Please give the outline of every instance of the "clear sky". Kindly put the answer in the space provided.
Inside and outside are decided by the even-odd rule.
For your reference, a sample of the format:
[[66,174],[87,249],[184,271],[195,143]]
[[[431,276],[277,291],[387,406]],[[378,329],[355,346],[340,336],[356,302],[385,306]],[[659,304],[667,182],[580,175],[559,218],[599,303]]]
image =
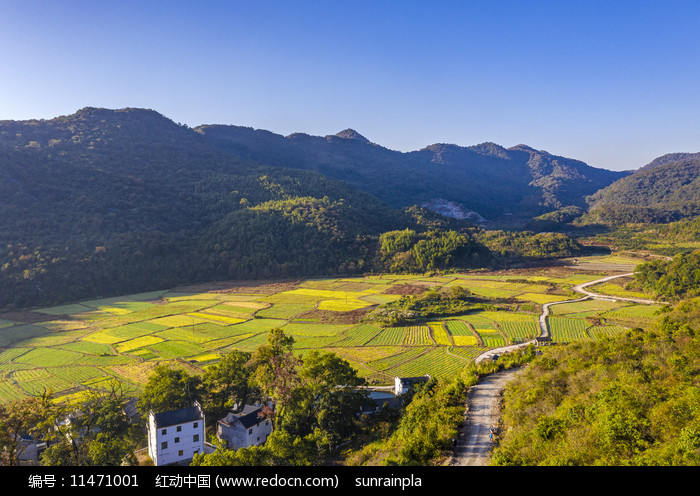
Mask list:
[[0,119],[49,119],[87,106],[111,108],[139,107],[153,109],[177,122],[195,126],[201,124],[232,124],[270,130],[283,135],[298,132],[324,136],[351,127],[375,143],[399,151],[417,150],[436,142],[467,146],[489,141],[508,147],[523,144],[613,170],[635,169],[668,152],[700,152],[700,1],[494,0],[473,1],[299,0],[269,1],[161,0],[0,0]]

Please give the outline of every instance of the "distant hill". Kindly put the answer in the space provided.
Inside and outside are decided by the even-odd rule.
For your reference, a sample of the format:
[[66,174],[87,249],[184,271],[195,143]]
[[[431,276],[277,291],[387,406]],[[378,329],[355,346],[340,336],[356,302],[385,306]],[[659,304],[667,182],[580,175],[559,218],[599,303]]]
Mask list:
[[285,137],[268,131],[236,126],[204,125],[194,129],[217,147],[258,163],[315,171],[370,193],[391,205],[401,207],[416,204],[429,204],[439,199],[443,203],[452,202],[491,221],[528,220],[535,216],[570,205],[585,207],[585,197],[629,174],[591,167],[580,161],[560,157],[522,145],[507,149],[491,142],[468,147],[446,144],[435,144],[416,151],[405,153],[391,150],[371,142],[352,129],[333,135],[318,137],[297,133]]
[[588,200],[590,206],[588,214],[584,218],[585,222],[592,223],[615,224],[648,222],[655,223],[665,223],[700,214],[700,153],[680,153],[665,155],[656,159],[632,174],[591,195]]

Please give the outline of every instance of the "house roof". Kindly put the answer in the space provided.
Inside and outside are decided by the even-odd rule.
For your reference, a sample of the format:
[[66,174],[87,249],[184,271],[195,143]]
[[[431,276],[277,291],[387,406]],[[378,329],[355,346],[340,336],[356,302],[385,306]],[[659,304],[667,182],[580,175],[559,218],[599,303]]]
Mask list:
[[193,406],[175,410],[154,414],[154,421],[157,428],[181,424],[188,422],[200,420],[204,419],[203,413],[199,405],[195,404]]
[[403,384],[410,384],[408,385],[418,382],[424,382],[429,380],[430,376],[428,375],[424,375],[426,376],[412,377],[407,377],[399,378],[399,379],[402,383]]
[[263,420],[261,407],[249,405],[245,405],[242,412],[237,414],[230,412],[225,418],[218,421],[228,425],[232,425],[239,421],[244,427],[249,428],[257,424],[262,420]]

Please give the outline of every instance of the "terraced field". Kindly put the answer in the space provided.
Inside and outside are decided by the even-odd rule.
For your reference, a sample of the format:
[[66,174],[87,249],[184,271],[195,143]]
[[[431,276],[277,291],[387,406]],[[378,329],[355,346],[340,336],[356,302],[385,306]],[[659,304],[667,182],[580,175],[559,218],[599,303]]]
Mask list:
[[[559,268],[525,272],[451,274],[439,276],[391,275],[296,281],[201,285],[85,302],[0,315],[0,403],[50,390],[64,399],[115,377],[139,392],[155,365],[166,362],[198,372],[233,349],[251,351],[265,342],[268,331],[279,327],[295,339],[295,349],[300,355],[317,348],[332,351],[349,361],[363,377],[376,384],[390,384],[395,376],[433,375],[439,378],[456,374],[464,365],[488,349],[532,339],[539,334],[538,317],[542,303],[571,299],[571,286],[599,278],[600,273],[585,273],[578,269]],[[593,301],[555,305],[549,320],[555,342],[603,338],[632,326],[647,326],[654,320],[656,307]],[[461,285],[490,305],[488,309],[401,326],[383,327],[363,322],[364,315],[376,306],[398,299],[405,294],[418,294],[428,289]],[[603,262],[598,258],[592,266]]]

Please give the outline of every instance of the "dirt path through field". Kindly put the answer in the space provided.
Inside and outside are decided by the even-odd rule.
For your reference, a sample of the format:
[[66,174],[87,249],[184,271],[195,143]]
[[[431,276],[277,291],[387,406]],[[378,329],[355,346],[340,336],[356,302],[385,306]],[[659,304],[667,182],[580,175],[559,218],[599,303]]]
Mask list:
[[467,398],[467,409],[463,426],[456,444],[450,465],[459,466],[482,466],[488,463],[493,442],[490,438],[490,429],[497,427],[499,417],[500,395],[504,385],[516,375],[520,369],[511,369],[486,376],[481,382],[470,388]]

